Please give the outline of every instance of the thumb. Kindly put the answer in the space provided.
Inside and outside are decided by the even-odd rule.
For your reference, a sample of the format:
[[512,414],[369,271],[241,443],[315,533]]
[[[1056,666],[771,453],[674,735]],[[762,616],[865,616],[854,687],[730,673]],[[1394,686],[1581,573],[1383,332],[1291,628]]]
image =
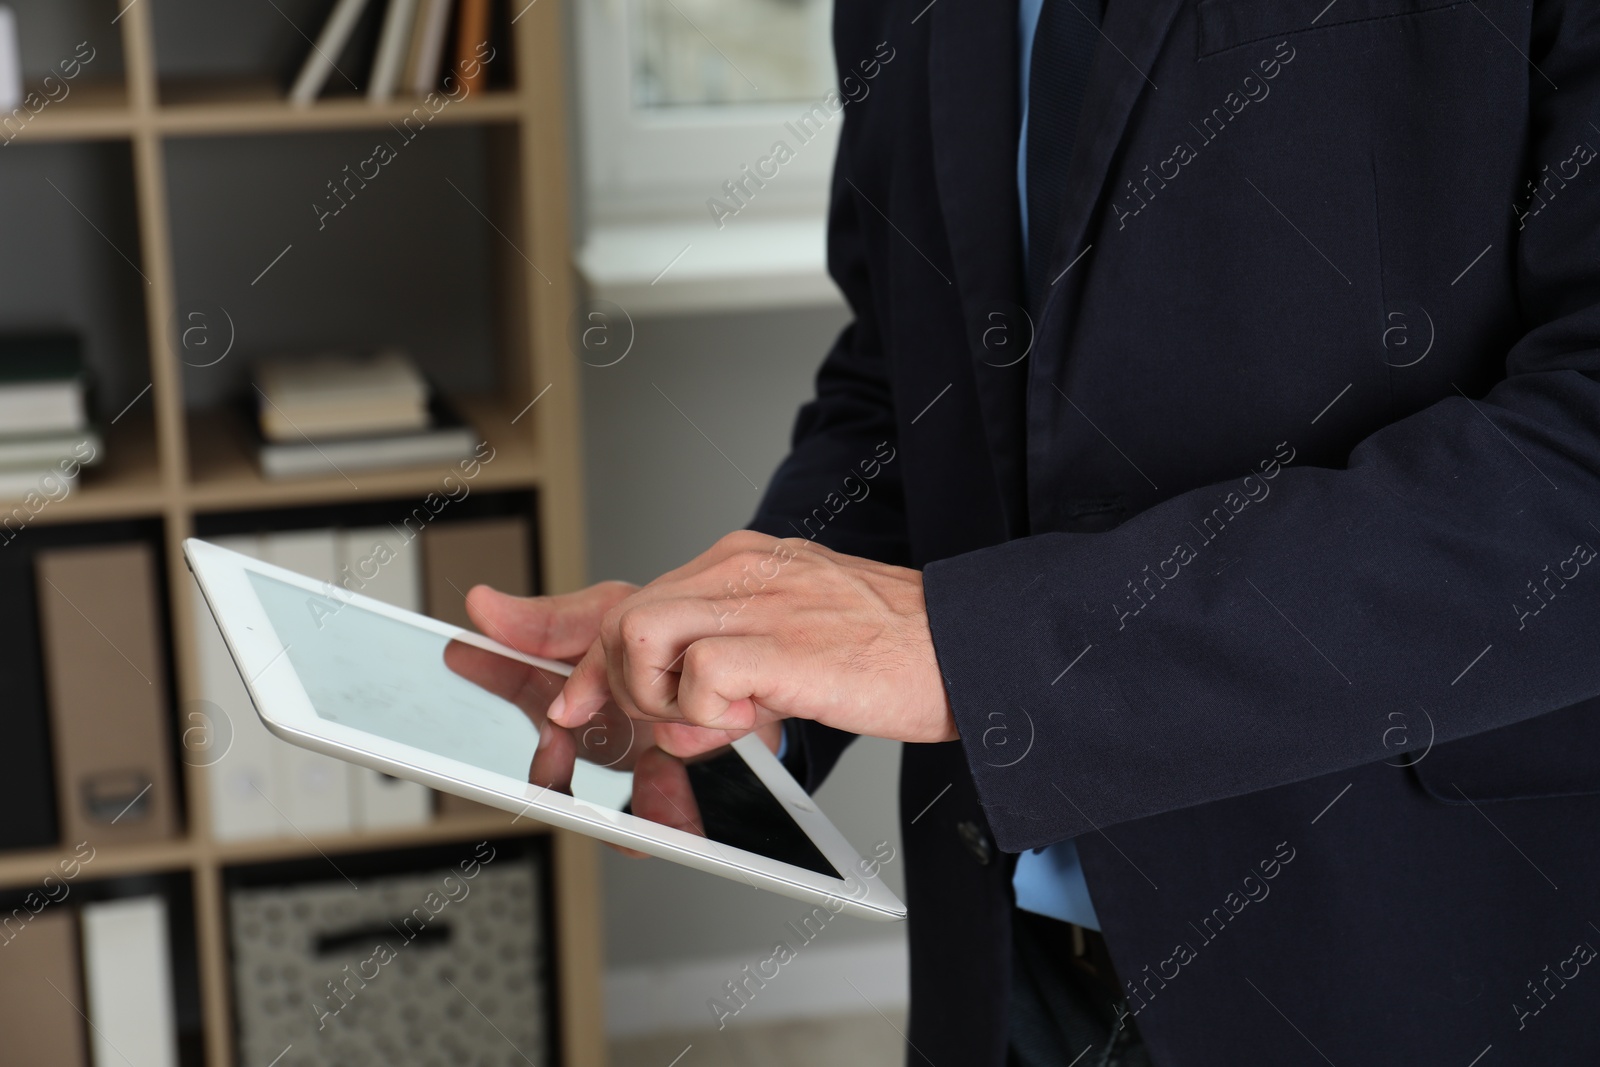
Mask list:
[[628,596],[636,587],[624,582],[603,582],[572,593],[550,596],[516,597],[479,584],[468,591],[465,605],[469,618],[482,633],[522,652],[546,658],[570,661],[583,654],[598,635],[601,619],[612,606]]

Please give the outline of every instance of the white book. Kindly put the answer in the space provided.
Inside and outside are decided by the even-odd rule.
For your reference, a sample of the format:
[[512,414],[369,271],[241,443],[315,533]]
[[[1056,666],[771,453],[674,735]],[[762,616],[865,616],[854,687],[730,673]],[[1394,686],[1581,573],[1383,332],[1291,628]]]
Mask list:
[[23,84],[18,36],[14,12],[9,6],[0,5],[0,111],[9,112],[20,106],[23,99]]
[[432,15],[433,4],[432,0],[418,0],[415,7],[412,25],[409,32],[407,54],[400,81],[401,88],[407,92],[411,92],[417,77],[417,71],[420,65],[422,49],[425,42],[427,26]]
[[[354,827],[348,763],[280,741],[274,751],[277,771],[284,790],[279,806],[295,832],[307,835],[350,832]],[[330,529],[276,533],[261,538],[261,559],[322,581],[334,582],[339,568],[335,535]]]
[[83,957],[92,1063],[97,1067],[174,1067],[178,1064],[175,1010],[165,901],[161,897],[148,896],[83,904],[81,912]]
[[0,433],[11,435],[43,433],[65,433],[82,430],[88,425],[82,382],[77,377],[53,380],[18,382],[0,385]]
[[[211,707],[187,708],[179,729],[186,758],[204,761],[208,778],[212,837],[217,840],[230,841],[293,835],[294,831],[279,808],[284,790],[276,768],[275,749],[284,743],[271,734],[257,716],[237,668],[197,584],[191,584],[196,614],[196,650],[201,700]],[[261,554],[260,539],[251,535],[214,539],[218,545],[257,559]],[[220,755],[207,747],[211,744],[226,745]]]
[[[423,600],[419,542],[409,542],[390,526],[342,530],[336,535],[340,565],[339,586],[407,610],[421,612]],[[430,822],[433,811],[433,795],[427,787],[370,769],[351,765],[352,791],[356,826],[364,828],[398,827]]]
[[258,461],[263,474],[270,479],[319,476],[332,477],[342,473],[450,463],[470,457],[482,440],[470,425],[453,425],[411,433],[387,434],[349,440],[331,440],[314,443],[264,443],[259,446]]
[[313,103],[336,68],[337,61],[355,28],[368,0],[339,0],[319,34],[292,87],[288,100],[295,105],[306,106]]
[[368,95],[371,102],[384,102],[393,96],[399,83],[406,57],[418,0],[389,0],[377,50]]
[[424,0],[426,18],[421,21],[421,31],[412,56],[414,64],[409,71],[408,87],[414,95],[423,96],[435,90],[439,82],[452,0]]
[[353,356],[335,353],[312,357],[278,358],[264,361],[255,368],[256,385],[260,392],[259,417],[262,434],[268,441],[300,443],[306,441],[420,430],[429,426],[429,387],[411,358],[399,350],[386,350],[371,355]]
[[0,501],[23,500],[33,493],[50,500],[61,500],[71,493],[77,482],[77,473],[67,477],[56,464],[31,464],[12,468],[0,469]]
[[256,368],[256,383],[272,405],[297,413],[318,408],[340,408],[355,402],[374,401],[413,406],[424,411],[430,393],[426,380],[409,355],[398,349],[386,349],[369,354],[326,353],[313,356],[290,356],[263,360]]
[[105,452],[100,434],[92,430],[82,430],[74,432],[25,435],[0,435],[0,468],[6,469],[25,466],[55,465],[69,458],[83,467],[99,463]]

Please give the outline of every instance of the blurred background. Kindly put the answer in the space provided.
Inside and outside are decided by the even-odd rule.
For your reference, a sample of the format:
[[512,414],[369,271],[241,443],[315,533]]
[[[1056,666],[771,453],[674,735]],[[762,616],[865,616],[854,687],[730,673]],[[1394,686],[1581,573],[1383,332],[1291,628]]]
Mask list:
[[[564,1064],[900,1063],[906,993],[904,928],[838,916],[763,985],[745,979],[812,909],[658,860],[633,860],[493,811],[283,747],[261,730],[181,560],[181,540],[196,535],[340,583],[383,549],[387,562],[365,593],[464,624],[459,594],[480,580],[523,593],[568,590],[605,577],[647,582],[750,518],[822,357],[849,316],[823,265],[827,181],[844,112],[895,71],[891,44],[836,71],[825,0],[5,0],[0,16],[0,669],[7,681],[0,783],[0,1033],[28,1035],[1,1063],[242,1066],[440,1062]],[[900,892],[896,745],[867,741],[851,749],[818,800],[863,855],[887,842],[886,881]],[[388,966],[370,958],[374,931],[424,906],[429,931]]]

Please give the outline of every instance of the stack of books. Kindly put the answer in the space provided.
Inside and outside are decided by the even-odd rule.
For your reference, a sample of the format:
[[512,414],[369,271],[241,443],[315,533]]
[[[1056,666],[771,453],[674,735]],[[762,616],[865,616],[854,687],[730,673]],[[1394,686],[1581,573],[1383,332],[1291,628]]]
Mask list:
[[[442,85],[451,100],[484,87],[487,64],[497,53],[491,42],[491,0],[385,0],[371,6],[371,0],[337,0],[290,90],[290,102],[302,106],[312,104],[337,70],[343,76],[356,64],[338,65],[346,50],[363,55],[362,36],[373,56],[366,86],[367,97],[374,102],[386,101],[399,91],[425,97],[441,87],[446,51],[455,56],[449,80]],[[380,31],[376,22],[376,10],[383,11]],[[372,30],[378,31],[376,46],[370,44]],[[452,8],[456,15],[452,32]]]
[[98,462],[103,450],[100,437],[89,425],[86,397],[86,379],[80,339],[71,335],[27,335],[0,337],[0,498],[15,499],[39,493],[45,499],[60,499],[73,487],[82,467]]
[[367,356],[337,354],[270,360],[257,366],[255,374],[259,466],[267,478],[333,475],[354,470],[371,470],[459,460],[472,455],[478,439],[473,429],[431,391],[425,379],[408,355],[394,350]]

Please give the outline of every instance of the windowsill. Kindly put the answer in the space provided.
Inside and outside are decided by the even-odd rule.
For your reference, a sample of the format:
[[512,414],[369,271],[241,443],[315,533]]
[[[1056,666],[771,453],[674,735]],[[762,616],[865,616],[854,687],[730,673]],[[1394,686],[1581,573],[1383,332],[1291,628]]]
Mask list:
[[840,305],[842,298],[825,269],[826,229],[823,217],[774,219],[730,219],[720,231],[707,221],[599,226],[592,229],[576,256],[577,267],[594,298],[611,301],[636,317]]

